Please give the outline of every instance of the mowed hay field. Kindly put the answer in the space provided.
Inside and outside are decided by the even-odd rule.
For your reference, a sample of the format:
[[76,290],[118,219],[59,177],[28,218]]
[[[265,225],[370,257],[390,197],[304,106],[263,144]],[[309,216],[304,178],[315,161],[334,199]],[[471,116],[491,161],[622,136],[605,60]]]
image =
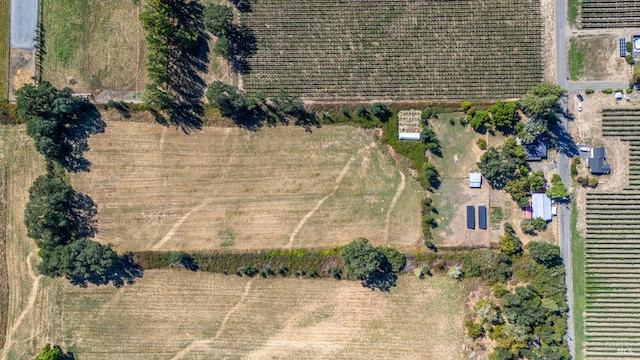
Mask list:
[[60,344],[75,352],[76,357],[85,360],[127,359],[358,359],[385,358],[461,360],[464,356],[463,291],[460,284],[444,276],[421,280],[409,275],[400,277],[397,286],[388,293],[373,292],[356,282],[329,280],[302,280],[293,278],[253,279],[198,272],[156,270],[148,272],[133,285],[117,289],[111,286],[82,288],[72,286],[63,280],[43,282],[36,301],[37,306],[27,313],[10,350],[10,359],[31,359],[39,346],[47,341]]
[[281,126],[252,132],[236,128],[207,128],[187,134],[179,130],[154,124],[108,121],[105,133],[91,136],[86,157],[92,163],[90,172],[73,174],[73,186],[79,191],[89,195],[98,205],[98,241],[114,244],[119,251],[160,250],[181,250],[190,251],[226,248],[230,249],[307,248],[326,247],[344,244],[359,236],[367,237],[375,244],[391,243],[402,249],[408,249],[419,243],[421,236],[420,202],[424,196],[423,189],[409,176],[404,176],[388,154],[385,147],[376,141],[374,132],[347,126],[326,126],[307,133],[302,128]]
[[411,99],[428,100],[499,99],[519,97],[530,87],[542,80],[541,39],[542,34],[540,4],[538,0],[511,1],[505,0],[402,1],[396,0],[362,1],[316,0],[253,0],[252,11],[242,14],[242,22],[255,31],[258,53],[250,59],[251,73],[243,77],[246,90],[272,95],[282,90],[309,100],[365,100],[382,99],[405,100]]
[[144,33],[139,17],[142,6],[140,1],[128,0],[41,0],[43,8],[43,24],[46,52],[43,63],[43,78],[58,87],[70,86],[77,92],[91,92],[97,90],[141,91],[145,81],[144,56]]

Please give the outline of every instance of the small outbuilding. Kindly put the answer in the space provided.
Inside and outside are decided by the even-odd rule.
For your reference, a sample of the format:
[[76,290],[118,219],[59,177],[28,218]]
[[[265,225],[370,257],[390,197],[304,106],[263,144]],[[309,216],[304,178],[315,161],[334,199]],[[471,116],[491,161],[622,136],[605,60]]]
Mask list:
[[479,206],[478,211],[478,216],[479,228],[482,229],[487,229],[487,210],[485,206]]
[[540,161],[547,158],[547,148],[543,141],[539,139],[534,142],[530,144],[524,145],[525,152],[527,157],[527,161]]
[[546,221],[551,221],[552,217],[552,205],[551,200],[546,194],[542,193],[533,193],[532,196],[532,218],[541,218]]
[[606,158],[606,153],[604,147],[593,147],[587,160],[588,165],[592,174],[597,175],[608,174],[612,171],[610,165],[605,162]]
[[474,206],[467,206],[467,228],[470,229],[475,229],[475,210]]
[[470,173],[469,176],[469,180],[470,188],[481,188],[482,182],[482,175],[479,173]]
[[398,112],[398,140],[404,140],[419,141],[421,136],[421,118],[422,112],[419,110],[402,110]]

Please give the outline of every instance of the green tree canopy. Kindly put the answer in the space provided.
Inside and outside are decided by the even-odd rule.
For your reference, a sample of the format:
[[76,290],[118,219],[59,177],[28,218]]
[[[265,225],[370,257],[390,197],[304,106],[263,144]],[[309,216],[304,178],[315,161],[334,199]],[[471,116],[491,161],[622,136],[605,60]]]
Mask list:
[[65,165],[71,150],[69,135],[69,129],[73,127],[77,121],[81,108],[82,100],[72,96],[72,90],[68,88],[60,90],[52,86],[49,82],[44,81],[39,85],[26,84],[16,92],[16,109],[20,117],[27,121],[27,133],[34,139],[36,150],[43,154],[47,160],[53,160]]
[[345,270],[347,278],[357,279],[365,281],[373,279],[380,273],[384,271],[383,266],[386,260],[383,254],[372,246],[367,239],[361,237],[352,241],[341,249],[340,254]]
[[483,110],[477,110],[473,115],[469,121],[469,125],[475,130],[477,130],[489,124],[490,124],[490,119],[489,114],[487,111]]
[[247,100],[244,94],[238,91],[236,87],[218,81],[214,81],[207,89],[206,96],[210,104],[219,109],[222,115],[231,118],[236,119],[244,115],[248,110],[248,105]]
[[551,181],[551,185],[550,189],[548,189],[546,193],[550,198],[555,199],[562,199],[569,196],[569,192],[562,180],[558,174],[554,174]]
[[500,147],[490,147],[481,157],[481,161],[477,164],[480,170],[489,183],[493,188],[502,189],[510,180],[515,179],[521,176],[521,171],[522,167],[526,167],[526,155],[523,148],[515,144],[515,139],[510,138]]
[[515,124],[518,120],[516,113],[517,104],[514,102],[506,102],[499,100],[488,109],[492,116],[491,123],[494,127],[499,128],[513,128]]
[[223,36],[231,26],[233,18],[233,14],[231,8],[227,6],[218,4],[210,4],[205,7],[204,12],[204,25],[207,30],[216,36],[219,37]]
[[29,190],[29,200],[25,208],[24,220],[27,230],[27,235],[35,240],[40,249],[51,250],[60,245],[68,244],[75,236],[75,228],[72,216],[72,206],[73,190],[61,173],[52,170],[36,179]]
[[387,122],[390,117],[391,117],[392,113],[389,109],[384,103],[377,102],[373,104],[372,104],[370,108],[370,112],[382,122]]
[[73,360],[74,358],[73,354],[69,353],[66,355],[58,345],[51,346],[48,342],[41,350],[39,354],[33,360]]
[[544,117],[557,109],[558,100],[566,94],[566,90],[556,85],[548,83],[541,83],[530,88],[520,101],[519,105],[527,115],[538,115]]
[[532,258],[537,262],[548,267],[552,267],[561,264],[562,260],[560,256],[560,249],[558,246],[544,242],[534,241],[533,242],[529,242],[528,247],[529,252]]
[[103,277],[117,265],[118,259],[117,254],[109,247],[85,238],[81,238],[67,245],[57,247],[52,251],[45,251],[41,252],[43,260],[38,269],[43,274],[51,276],[66,276],[73,279],[85,280],[95,277]]

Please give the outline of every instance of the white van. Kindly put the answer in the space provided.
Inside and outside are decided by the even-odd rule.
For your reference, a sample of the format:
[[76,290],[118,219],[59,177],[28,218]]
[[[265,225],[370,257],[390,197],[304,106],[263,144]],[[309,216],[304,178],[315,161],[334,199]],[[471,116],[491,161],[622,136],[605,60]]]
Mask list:
[[588,152],[590,151],[590,147],[584,146],[580,146],[579,149],[580,152]]

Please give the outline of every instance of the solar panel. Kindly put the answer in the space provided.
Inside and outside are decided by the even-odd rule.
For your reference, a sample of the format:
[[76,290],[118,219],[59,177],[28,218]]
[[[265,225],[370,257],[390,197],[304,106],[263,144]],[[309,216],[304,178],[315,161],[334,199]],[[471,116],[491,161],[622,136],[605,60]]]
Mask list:
[[626,38],[620,38],[619,41],[619,47],[620,57],[625,57],[626,55]]

